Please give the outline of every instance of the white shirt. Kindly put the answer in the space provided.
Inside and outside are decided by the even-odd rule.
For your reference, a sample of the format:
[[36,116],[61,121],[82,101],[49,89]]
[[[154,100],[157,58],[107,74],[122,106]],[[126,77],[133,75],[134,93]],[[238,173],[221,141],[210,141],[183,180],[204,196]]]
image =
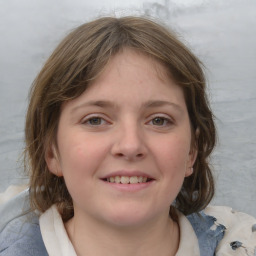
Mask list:
[[[256,256],[256,229],[256,219],[244,213],[234,212],[231,208],[219,206],[208,206],[204,212],[209,215],[213,216],[217,219],[215,223],[210,229],[215,229],[218,225],[220,223],[226,227],[224,238],[221,241],[216,249],[216,256],[226,256],[230,255],[249,256]],[[43,240],[49,256],[77,256],[77,255],[65,229],[62,219],[55,205],[54,205],[39,217],[39,221]],[[178,213],[178,219],[180,231],[180,241],[178,250],[175,256],[200,256],[200,251],[197,237],[192,226],[186,217],[182,213]],[[235,250],[229,245],[234,241],[242,241],[242,246]]]
[[[55,205],[42,214],[39,220],[42,236],[47,250],[50,256],[77,256],[77,255],[65,229],[62,219]],[[179,213],[180,238],[180,245],[176,256],[182,256],[187,255],[200,256],[199,248],[196,236],[191,225],[185,216]]]

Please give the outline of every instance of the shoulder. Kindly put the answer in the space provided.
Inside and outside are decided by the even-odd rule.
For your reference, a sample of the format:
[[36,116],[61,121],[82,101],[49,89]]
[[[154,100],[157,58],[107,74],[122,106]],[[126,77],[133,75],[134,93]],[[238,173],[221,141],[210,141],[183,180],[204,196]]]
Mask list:
[[222,206],[210,206],[205,209],[205,213],[212,216],[216,217],[215,226],[220,224],[225,226],[225,233],[223,238],[220,242],[216,250],[216,255],[224,255],[224,253],[227,255],[241,255],[251,256],[249,255],[256,256],[256,220],[254,217],[242,212],[235,211],[231,208]]
[[187,217],[192,225],[197,236],[200,248],[201,254],[206,255],[201,252],[206,252],[209,248],[213,251],[212,255],[238,255],[255,256],[256,250],[256,219],[253,217],[247,214],[235,211],[228,207],[218,206],[209,206],[203,211],[197,214],[192,214]]
[[0,225],[0,256],[18,256],[31,255],[44,256],[48,255],[45,248],[41,235],[37,214],[36,214],[30,210],[28,199],[28,191],[25,191],[20,194],[16,196],[9,201],[5,203],[0,205],[0,214],[1,218]]

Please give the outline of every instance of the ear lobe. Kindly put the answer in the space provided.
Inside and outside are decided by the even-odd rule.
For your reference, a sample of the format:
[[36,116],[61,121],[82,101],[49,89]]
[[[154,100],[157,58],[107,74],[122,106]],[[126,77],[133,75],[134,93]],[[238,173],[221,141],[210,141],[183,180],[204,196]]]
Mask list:
[[185,177],[188,177],[193,174],[193,167],[187,167],[186,174],[185,172]]
[[198,141],[200,133],[200,132],[199,128],[196,128],[196,129],[192,145],[191,146],[190,154],[191,160],[191,166],[193,166],[196,160],[198,153]]
[[195,149],[191,149],[190,154],[190,165],[192,168],[196,160],[198,153],[198,152],[197,148],[193,148]]
[[195,137],[191,146],[191,148],[189,154],[189,160],[187,164],[187,168],[185,177],[187,177],[193,174],[193,166],[196,160],[198,154],[197,143],[197,142],[200,132],[198,127],[195,132]]
[[45,160],[48,168],[50,172],[59,177],[63,176],[60,165],[59,157],[58,156],[55,146],[51,145],[52,146],[49,146],[45,153]]
[[193,166],[196,160],[198,151],[196,150],[198,149],[193,148],[195,149],[191,149],[189,156],[189,161],[187,163],[187,167],[186,167],[187,169],[186,170],[185,177],[187,177],[193,174]]

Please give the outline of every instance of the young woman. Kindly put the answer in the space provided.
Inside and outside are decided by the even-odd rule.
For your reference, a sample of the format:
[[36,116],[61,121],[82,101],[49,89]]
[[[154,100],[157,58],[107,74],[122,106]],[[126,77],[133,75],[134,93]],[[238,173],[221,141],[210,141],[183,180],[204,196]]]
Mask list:
[[[237,213],[226,207],[207,207],[214,194],[214,183],[208,159],[215,145],[216,135],[214,122],[205,91],[205,78],[198,59],[166,28],[148,19],[135,17],[112,18],[106,17],[82,25],[69,34],[59,45],[46,63],[36,79],[31,92],[25,130],[27,147],[25,160],[30,174],[30,190],[18,196],[28,205],[0,226],[0,255],[29,255],[96,256],[105,255],[132,256],[213,255],[256,255],[256,219],[243,213]],[[11,208],[12,201],[3,208]]]

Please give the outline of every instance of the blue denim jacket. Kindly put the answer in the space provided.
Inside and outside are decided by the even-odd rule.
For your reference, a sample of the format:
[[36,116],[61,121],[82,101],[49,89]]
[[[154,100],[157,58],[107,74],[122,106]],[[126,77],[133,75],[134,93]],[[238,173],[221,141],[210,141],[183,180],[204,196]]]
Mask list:
[[[5,204],[0,206],[0,256],[44,256],[48,255],[41,236],[38,217],[35,213],[30,211],[28,196],[28,190],[20,194]],[[222,225],[218,225],[216,229],[212,230],[211,228],[216,220],[214,217],[207,215],[203,212],[199,214],[194,214],[187,216],[188,219],[193,227],[198,239],[200,250],[200,255],[205,256],[211,256],[215,255],[215,250],[218,244],[223,237],[226,228]]]
[[38,217],[35,213],[30,211],[29,200],[28,195],[28,191],[25,191],[20,194],[6,203],[0,206],[0,256],[47,256],[48,254],[44,245],[41,234],[40,230]]

